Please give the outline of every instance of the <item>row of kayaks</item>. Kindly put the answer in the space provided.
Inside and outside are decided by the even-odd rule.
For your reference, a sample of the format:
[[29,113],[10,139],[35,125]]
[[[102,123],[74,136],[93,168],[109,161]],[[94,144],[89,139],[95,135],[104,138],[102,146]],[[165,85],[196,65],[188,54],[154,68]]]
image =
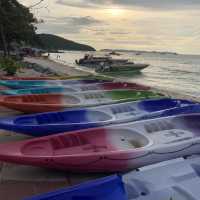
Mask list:
[[[200,103],[179,99],[174,99],[166,97],[161,94],[151,91],[149,87],[132,83],[111,82],[110,80],[86,78],[76,78],[68,80],[0,80],[0,86],[8,88],[5,90],[1,89],[0,104],[2,106],[29,114],[0,119],[0,129],[3,129],[37,137],[22,141],[0,144],[0,161],[10,162],[13,163],[77,172],[118,172],[136,169],[153,164],[177,158],[200,153]],[[79,187],[48,194],[46,199],[95,199],[99,200],[103,199],[127,199],[127,187],[125,193],[124,184],[120,176],[111,176]],[[142,182],[143,178],[133,178],[133,183],[127,186],[131,190],[129,199],[134,199],[145,200],[151,192],[148,186],[148,180]],[[187,199],[184,195],[180,194],[180,198],[176,196],[178,200],[181,199],[192,200],[190,197]],[[179,189],[174,190],[177,194],[181,193]],[[181,176],[180,181],[186,176]],[[147,174],[147,177],[154,178]],[[153,199],[154,196],[148,198]],[[168,196],[164,196],[168,200]],[[40,199],[45,199],[45,196]]]
[[133,171],[122,176],[118,175],[114,175],[87,182],[76,186],[58,190],[48,193],[24,199],[27,200],[72,200],[199,200],[200,177],[199,173],[200,169],[200,156],[194,156],[187,159],[176,159],[169,161],[161,163],[158,165],[153,165],[146,167],[140,169],[140,171]]

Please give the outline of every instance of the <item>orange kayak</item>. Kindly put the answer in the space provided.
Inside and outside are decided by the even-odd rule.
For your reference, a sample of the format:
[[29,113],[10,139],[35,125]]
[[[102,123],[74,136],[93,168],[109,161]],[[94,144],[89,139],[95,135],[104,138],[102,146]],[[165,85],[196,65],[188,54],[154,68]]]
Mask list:
[[61,110],[69,108],[82,107],[87,107],[103,105],[112,104],[123,102],[134,101],[151,98],[161,98],[161,95],[150,91],[146,91],[124,90],[113,90],[111,91],[100,91],[82,92],[78,93],[52,94],[45,94],[25,95],[3,96],[0,97],[0,105],[12,109],[20,111],[27,113],[45,112],[56,111]]

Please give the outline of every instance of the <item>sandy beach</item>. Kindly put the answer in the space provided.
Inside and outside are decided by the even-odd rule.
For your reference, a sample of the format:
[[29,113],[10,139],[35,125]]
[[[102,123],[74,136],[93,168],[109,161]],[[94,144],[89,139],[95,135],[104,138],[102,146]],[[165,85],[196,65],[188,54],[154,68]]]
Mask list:
[[42,66],[46,68],[48,68],[56,72],[57,74],[62,76],[63,75],[77,76],[82,75],[88,75],[91,73],[83,71],[82,71],[66,65],[56,62],[53,61],[53,60],[42,58],[43,57],[39,58],[27,57],[23,60],[30,63],[35,63]]
[[[99,177],[106,176],[101,174],[76,174],[65,172],[58,171],[54,170],[43,169],[35,167],[18,165],[11,164],[5,163],[0,163],[0,199],[5,200],[20,200],[27,197],[50,191],[56,190],[56,189],[75,185],[88,180],[95,179]],[[81,75],[88,75],[90,74],[70,67],[47,59],[41,58],[25,58],[25,62],[35,63],[44,67],[47,67],[55,71],[60,75],[70,75],[74,76]],[[0,130],[0,143],[25,139],[29,137],[11,132]],[[0,117],[15,116],[20,114],[20,113],[1,107]],[[33,74],[32,70],[26,70],[18,75],[26,76],[32,76]]]

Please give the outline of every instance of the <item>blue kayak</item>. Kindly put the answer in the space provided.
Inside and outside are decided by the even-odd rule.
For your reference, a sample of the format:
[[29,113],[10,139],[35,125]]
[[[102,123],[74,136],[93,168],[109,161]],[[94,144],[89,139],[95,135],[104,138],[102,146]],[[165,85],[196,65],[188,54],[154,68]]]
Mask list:
[[117,176],[118,175],[114,175],[109,177],[99,179],[94,181],[87,182],[77,186],[65,189],[57,190],[57,191],[29,198],[23,199],[26,200],[127,200],[127,198],[123,183],[122,182],[121,177]]
[[8,81],[4,80],[0,80],[0,85],[5,86],[9,88],[18,89],[22,89],[38,87],[48,87],[61,86],[65,86],[79,84],[87,84],[98,83],[109,82],[108,80],[94,79],[84,79],[80,80],[10,80]]
[[164,98],[166,99],[147,100],[132,102],[100,106],[91,108],[83,109],[78,109],[68,110],[60,112],[53,112],[36,114],[20,116],[9,118],[4,118],[0,119],[0,129],[3,129],[26,134],[34,136],[45,136],[58,133],[78,130],[83,129],[99,127],[101,126],[115,124],[129,122],[139,120],[154,118],[162,116],[169,116],[173,115],[200,112],[200,105],[186,100],[182,100],[172,99]]
[[180,158],[167,161],[143,167],[138,170],[140,171],[133,171],[122,176],[122,178],[116,175],[110,176],[85,183],[72,187],[64,189],[59,190],[41,195],[24,199],[25,200],[199,200],[200,194],[200,156],[192,156],[186,159]]

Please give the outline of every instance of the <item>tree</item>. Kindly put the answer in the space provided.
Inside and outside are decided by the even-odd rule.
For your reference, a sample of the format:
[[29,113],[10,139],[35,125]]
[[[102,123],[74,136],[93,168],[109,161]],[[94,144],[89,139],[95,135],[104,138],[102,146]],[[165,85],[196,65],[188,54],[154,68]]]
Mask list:
[[36,37],[36,32],[35,34],[36,29],[35,25],[37,22],[37,20],[30,11],[29,8],[26,7],[21,4],[16,0],[0,0],[0,43],[2,44],[5,56],[9,55],[9,54],[11,47],[12,42],[16,42],[20,44],[22,42],[29,43],[27,44],[32,44],[34,41]]

